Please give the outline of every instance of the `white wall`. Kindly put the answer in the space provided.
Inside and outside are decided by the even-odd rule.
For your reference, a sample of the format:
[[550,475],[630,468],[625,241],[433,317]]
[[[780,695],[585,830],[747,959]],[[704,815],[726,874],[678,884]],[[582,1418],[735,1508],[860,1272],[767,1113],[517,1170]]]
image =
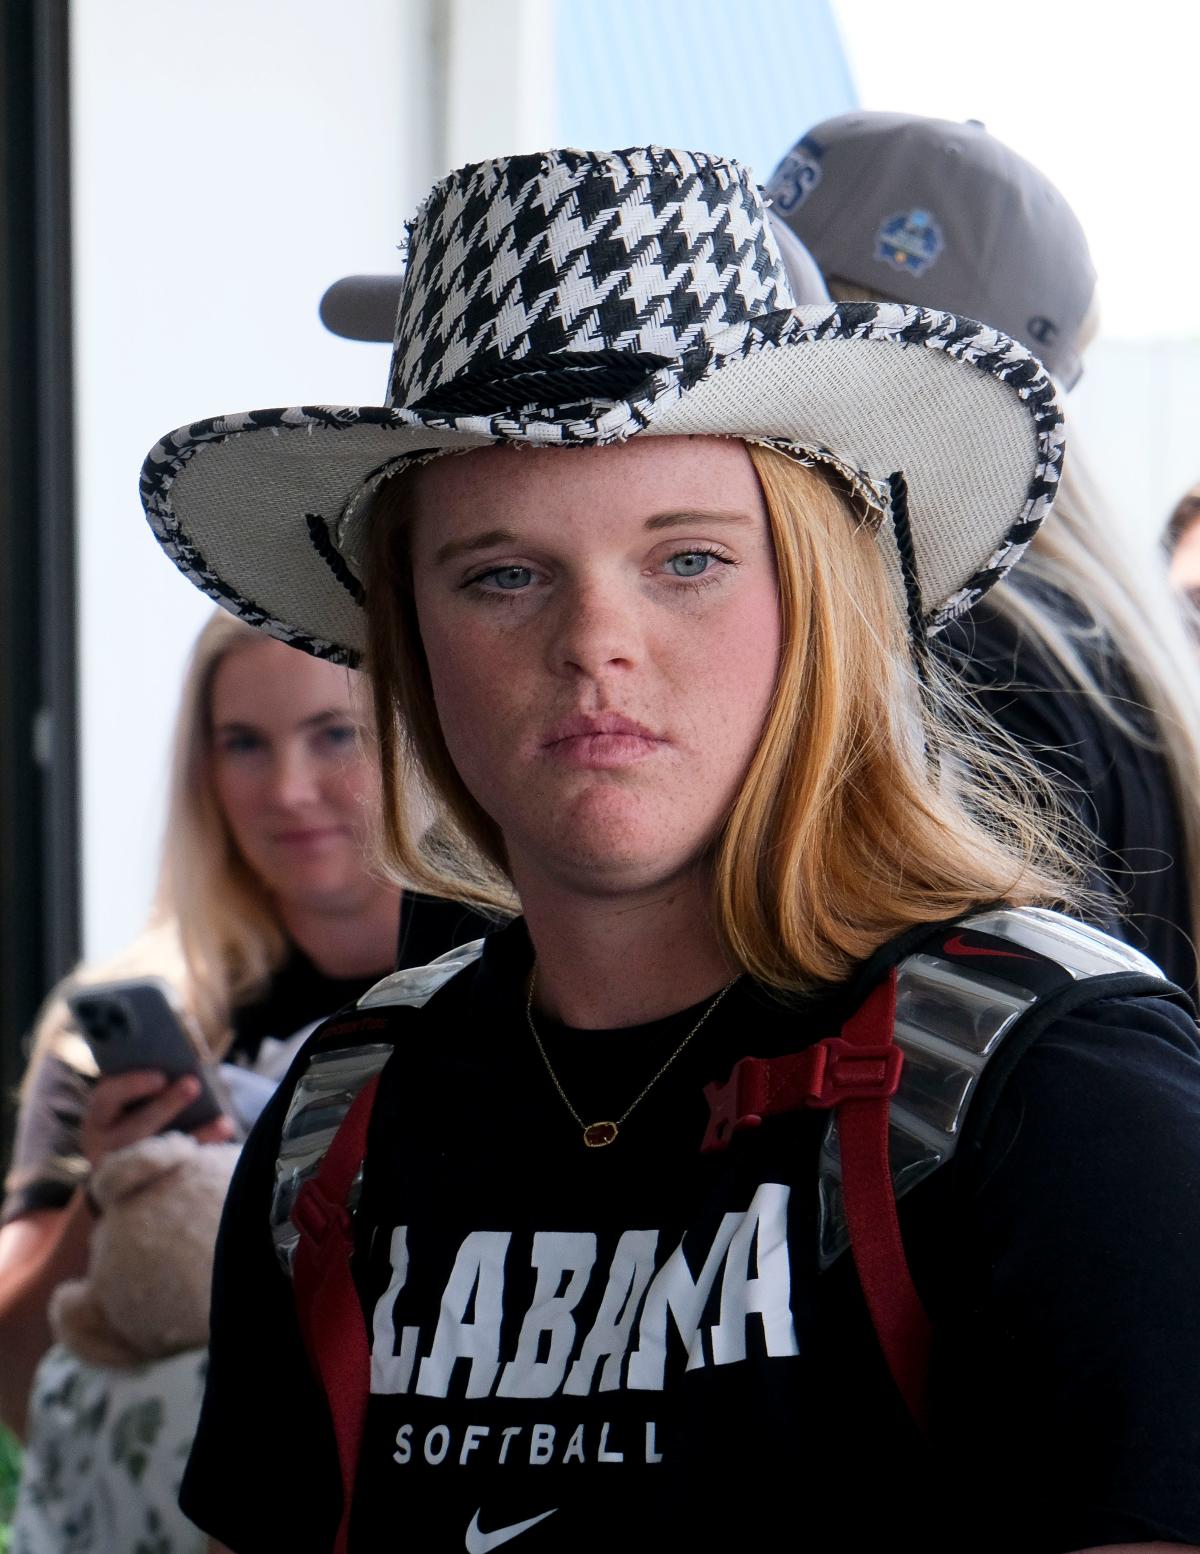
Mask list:
[[555,61],[556,0],[439,0],[435,0],[443,30],[446,91],[440,149],[446,170],[490,157],[541,150],[559,142],[555,131],[557,88]]
[[1200,203],[1194,196],[1196,63],[1200,50],[1200,7],[1171,0],[1142,0],[1136,5],[1097,4],[1092,0],[992,0],[981,5],[952,0],[833,0],[862,107],[960,120],[975,118],[1054,181],[1084,225],[1098,274],[1098,292],[1105,332],[1126,337],[1190,334],[1196,310],[1176,298],[1187,293],[1200,241]]
[[1200,478],[1200,340],[1103,338],[1088,349],[1082,378],[1068,399],[1068,459],[1076,450],[1102,482],[1111,507],[1127,528],[1130,544],[1144,548],[1155,546],[1176,503]]
[[344,272],[392,269],[401,225],[430,173],[411,156],[415,64],[421,55],[407,22],[420,20],[422,7],[399,0],[288,0],[77,0],[72,12],[73,153],[79,517],[84,917],[85,953],[93,958],[115,949],[138,928],[149,902],[161,822],[167,736],[186,651],[211,607],[162,557],[142,517],[136,489],[140,462],[159,434],[190,419],[232,410],[312,400],[375,402],[383,391],[386,367],[372,350],[337,341],[320,326],[315,309],[325,285]]
[[184,658],[210,606],[162,557],[142,517],[136,483],[143,456],[162,433],[186,421],[235,410],[308,402],[379,403],[387,382],[387,349],[337,340],[319,325],[316,306],[326,285],[345,273],[394,271],[403,225],[434,178],[466,158],[547,144],[553,92],[537,90],[540,77],[552,77],[553,0],[135,0],[72,0],[72,136],[78,448],[84,944],[89,958],[111,953],[138,930],[150,902],[161,826],[168,735]]

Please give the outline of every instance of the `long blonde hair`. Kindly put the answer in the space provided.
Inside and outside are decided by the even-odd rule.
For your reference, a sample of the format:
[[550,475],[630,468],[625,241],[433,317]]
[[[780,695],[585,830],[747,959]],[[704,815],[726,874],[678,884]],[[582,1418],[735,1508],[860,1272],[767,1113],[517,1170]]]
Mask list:
[[[1053,514],[1033,543],[1020,569],[1025,581],[1042,581],[1083,606],[1091,624],[1073,625],[1051,610],[1019,582],[996,588],[995,607],[1054,659],[1070,682],[1094,696],[1093,705],[1131,740],[1158,753],[1166,765],[1181,824],[1184,856],[1171,861],[1186,882],[1190,922],[1182,925],[1197,952],[1200,924],[1200,664],[1183,602],[1169,584],[1167,563],[1156,550],[1138,554],[1120,539],[1118,523],[1079,456],[1068,460]],[[1137,701],[1125,707],[1097,677],[1092,665],[1098,657],[1115,657],[1126,667]]]
[[267,889],[241,857],[218,804],[211,780],[212,689],[217,669],[227,657],[261,641],[263,635],[222,610],[216,610],[198,637],[186,669],[173,735],[166,820],[157,889],[147,926],[134,942],[110,960],[78,967],[48,998],[40,1014],[21,1091],[27,1094],[42,1057],[51,1051],[82,1072],[95,1072],[87,1047],[73,1029],[63,998],[72,988],[103,981],[146,976],[160,976],[174,987],[190,1017],[193,1033],[208,1056],[221,1056],[231,1040],[231,1010],[268,980],[284,959],[286,939]]
[[[1049,521],[1041,528],[1013,577],[997,586],[988,599],[997,612],[1019,628],[1065,673],[1068,683],[1090,695],[1097,710],[1131,740],[1160,754],[1167,769],[1183,830],[1184,858],[1171,861],[1187,881],[1190,922],[1186,925],[1200,966],[1200,661],[1195,648],[1195,611],[1170,584],[1168,558],[1148,545],[1141,553],[1123,540],[1120,525],[1081,454],[1068,437],[1069,454]],[[1126,710],[1092,668],[1098,646],[1101,657],[1114,657],[1125,667],[1140,701]],[[1040,580],[1083,607],[1091,624],[1068,622],[1025,585]],[[892,302],[898,299],[835,276],[826,279],[834,299]],[[1099,298],[1094,294],[1074,347],[1080,356],[1100,328]],[[1119,879],[1110,882],[1122,894]]]
[[[714,909],[719,931],[737,963],[765,983],[785,991],[840,979],[874,948],[911,926],[955,917],[1000,899],[1015,904],[1066,899],[1077,873],[1063,847],[1050,837],[1044,810],[1053,802],[1031,764],[1012,749],[1009,763],[970,731],[971,714],[940,681],[919,695],[906,630],[874,536],[825,476],[767,448],[749,448],[764,493],[778,568],[783,646],[773,702],[756,752],[711,852]],[[397,873],[436,893],[512,908],[501,833],[461,782],[442,737],[415,612],[406,528],[406,483],[401,476],[376,501],[368,567],[368,652],[383,773],[385,860]],[[414,780],[424,782],[444,815],[438,848],[423,847],[406,822],[404,797]]]

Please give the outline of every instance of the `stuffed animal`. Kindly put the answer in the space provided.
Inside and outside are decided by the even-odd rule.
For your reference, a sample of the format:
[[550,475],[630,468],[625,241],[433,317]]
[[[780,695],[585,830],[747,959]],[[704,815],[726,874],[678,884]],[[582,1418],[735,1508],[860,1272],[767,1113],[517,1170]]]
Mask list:
[[182,1132],[169,1132],[117,1151],[104,1160],[92,1176],[89,1188],[101,1215],[93,1230],[87,1277],[62,1284],[52,1296],[49,1320],[58,1340],[85,1361],[105,1366],[130,1367],[206,1345],[214,1248],[219,1218],[239,1148],[232,1144],[203,1144]]

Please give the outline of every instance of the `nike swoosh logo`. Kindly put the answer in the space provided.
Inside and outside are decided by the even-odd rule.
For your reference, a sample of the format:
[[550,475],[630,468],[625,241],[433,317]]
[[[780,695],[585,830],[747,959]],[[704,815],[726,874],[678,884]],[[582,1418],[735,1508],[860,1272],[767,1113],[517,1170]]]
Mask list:
[[1030,956],[1012,952],[1007,952],[970,945],[964,942],[963,936],[959,934],[945,941],[943,947],[946,952],[952,955],[973,956],[983,956],[1001,958],[1030,959]]
[[477,1510],[467,1531],[465,1541],[467,1554],[486,1554],[520,1535],[555,1513],[557,1507],[530,1519],[485,1533],[479,1528],[478,1521],[480,1512]]

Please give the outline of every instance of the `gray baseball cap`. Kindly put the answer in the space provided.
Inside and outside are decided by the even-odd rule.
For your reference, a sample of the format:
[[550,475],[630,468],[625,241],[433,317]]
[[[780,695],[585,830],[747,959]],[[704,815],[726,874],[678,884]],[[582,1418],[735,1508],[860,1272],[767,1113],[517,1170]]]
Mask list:
[[973,121],[959,123],[895,113],[857,111],[823,121],[807,133],[782,160],[766,186],[775,210],[808,248],[826,278],[837,278],[898,301],[952,312],[985,322],[1025,345],[1067,389],[1080,377],[1080,331],[1091,305],[1096,278],[1083,229],[1062,195],[1044,175]]

